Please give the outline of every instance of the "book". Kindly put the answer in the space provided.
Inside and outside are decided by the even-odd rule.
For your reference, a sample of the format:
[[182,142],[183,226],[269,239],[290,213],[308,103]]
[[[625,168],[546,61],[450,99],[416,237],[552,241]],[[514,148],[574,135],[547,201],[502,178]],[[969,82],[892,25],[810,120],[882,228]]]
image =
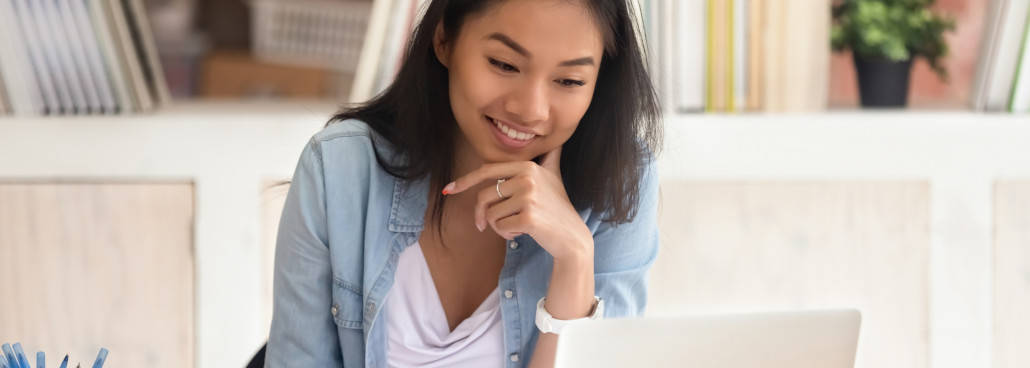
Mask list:
[[668,12],[675,17],[675,21],[670,23],[673,32],[675,63],[671,74],[673,79],[672,88],[675,103],[674,112],[699,112],[705,110],[706,100],[706,50],[705,45],[707,33],[706,0],[686,0],[671,2],[672,9]]
[[373,97],[378,67],[382,62],[381,58],[390,20],[391,0],[374,0],[361,50],[361,54],[357,65],[348,100],[352,102],[363,102]]
[[[656,4],[654,11],[655,15],[656,43],[656,61],[658,73],[656,85],[659,92],[663,107],[664,113],[674,113],[676,109],[676,99],[673,89],[675,81],[676,37],[674,25],[675,15],[674,0],[653,0]],[[700,88],[704,88],[703,84]]]
[[87,113],[98,113],[102,111],[98,77],[91,70],[82,38],[87,35],[81,34],[76,24],[69,0],[48,0],[49,7],[57,19],[55,31],[61,41],[62,57],[69,63],[84,94],[86,104],[83,111]]
[[16,16],[14,0],[0,0],[0,73],[3,77],[2,87],[5,91],[7,110],[17,115],[41,115],[46,113],[47,109],[39,83],[36,79],[31,59],[28,50],[22,40],[22,34],[20,24]]
[[763,92],[764,86],[763,82],[764,74],[762,74],[764,61],[763,42],[762,32],[765,28],[764,13],[766,0],[750,0],[748,4],[747,20],[748,24],[747,30],[748,34],[747,43],[747,97],[744,109],[751,111],[757,111],[763,109]]
[[786,82],[784,89],[788,92],[787,111],[823,111],[828,107],[829,85],[829,70],[831,50],[830,39],[830,31],[832,22],[830,4],[824,2],[792,1],[783,3],[788,5],[788,33],[783,41],[788,45],[787,62],[785,70]]
[[1030,9],[1030,1],[1020,0],[1003,1],[995,6],[1000,7],[1001,21],[997,23],[999,30],[992,32],[987,32],[992,39],[984,39],[983,43],[991,43],[991,53],[983,56],[987,60],[982,60],[978,77],[984,80],[975,83],[983,84],[981,95],[974,106],[980,110],[991,111],[1004,111],[1008,109],[1014,80],[1016,79],[1016,70],[1018,63],[1024,31],[1027,23],[1027,14]]
[[119,57],[124,63],[127,73],[128,84],[133,92],[136,111],[141,112],[148,112],[153,110],[156,105],[147,85],[147,81],[143,71],[143,63],[134,41],[127,17],[128,12],[123,5],[122,0],[97,0],[103,1],[115,36]]
[[733,70],[732,85],[733,111],[741,111],[746,110],[747,101],[748,73],[748,38],[749,40],[748,24],[749,0],[734,0],[733,7],[733,18],[732,22],[733,42]]
[[141,60],[142,70],[147,82],[147,87],[153,99],[163,106],[171,102],[171,96],[156,47],[153,32],[149,22],[143,0],[122,0],[127,12],[128,23],[133,34],[133,38],[139,59]]
[[63,4],[67,6],[67,10],[71,15],[69,23],[73,25],[78,35],[82,52],[100,99],[100,113],[109,113],[117,112],[117,105],[115,98],[111,79],[106,71],[104,61],[101,55],[101,50],[98,44],[99,35],[91,22],[90,14],[83,0],[62,0]]
[[1014,80],[1009,100],[1008,111],[1016,113],[1023,113],[1030,112],[1030,12],[1027,13],[1022,38],[1022,42],[1019,53]]
[[408,21],[409,15],[413,17],[414,0],[382,0],[389,2],[391,9],[384,42],[379,59],[381,63],[377,66],[376,77],[370,95],[377,95],[384,91],[392,81],[400,64],[404,47],[407,41],[410,28]]
[[107,0],[85,0],[90,15],[90,19],[97,36],[97,41],[102,58],[105,70],[113,87],[113,91],[116,98],[117,112],[126,113],[139,110],[139,104],[136,100],[135,90],[129,79],[128,61],[124,59],[121,51],[120,40],[114,27],[114,19]]
[[992,68],[998,52],[998,39],[1003,27],[1004,12],[1009,0],[992,0],[984,17],[984,27],[979,52],[980,57],[977,64],[970,99],[970,105],[975,110],[982,111],[986,110],[987,102],[987,96],[988,80],[992,73]]
[[46,54],[53,64],[58,76],[58,80],[70,96],[70,109],[71,113],[88,112],[90,103],[87,99],[87,94],[83,86],[82,78],[76,68],[75,61],[70,52],[70,48],[64,29],[62,20],[57,11],[53,0],[44,1],[30,1],[35,10],[37,17],[37,28],[42,40]]
[[171,103],[171,96],[142,0],[0,0],[0,76],[0,87],[4,92],[3,111],[23,115],[68,114],[102,114],[151,111],[156,106]]
[[662,107],[663,111],[670,106],[667,101],[663,79],[662,63],[661,59],[662,49],[661,39],[662,35],[660,27],[661,23],[661,16],[660,9],[664,0],[640,0],[642,23],[641,27],[645,37],[647,65],[649,75],[659,99],[659,103]]
[[831,18],[829,3],[802,1],[766,1],[763,5],[764,18],[763,61],[763,110],[778,112],[823,111],[828,106],[829,65],[830,48],[829,37]]
[[732,82],[732,2],[723,0],[708,0],[706,12],[707,16],[706,23],[707,27],[706,72],[706,112],[723,112],[732,110],[731,86]]
[[36,14],[30,9],[28,0],[11,0],[14,5],[14,17],[19,20],[21,42],[28,51],[31,61],[31,68],[37,84],[41,89],[46,108],[49,113],[62,113],[70,104],[70,96],[67,95],[67,91],[59,88],[62,84],[58,83],[51,64],[45,54],[43,45],[36,27]]

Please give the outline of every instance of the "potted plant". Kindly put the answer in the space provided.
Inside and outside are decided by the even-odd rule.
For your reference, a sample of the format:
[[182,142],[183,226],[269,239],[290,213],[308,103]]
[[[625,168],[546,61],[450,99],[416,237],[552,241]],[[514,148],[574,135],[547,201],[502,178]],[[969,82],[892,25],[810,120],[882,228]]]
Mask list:
[[944,32],[955,30],[954,19],[935,14],[928,9],[936,0],[837,0],[832,7],[833,25],[831,31],[831,46],[834,51],[851,50],[857,72],[862,106],[870,107],[898,107],[906,105],[912,61],[917,55],[924,58],[942,81],[948,82],[947,70],[941,65],[941,59],[947,55],[948,48],[943,36]]

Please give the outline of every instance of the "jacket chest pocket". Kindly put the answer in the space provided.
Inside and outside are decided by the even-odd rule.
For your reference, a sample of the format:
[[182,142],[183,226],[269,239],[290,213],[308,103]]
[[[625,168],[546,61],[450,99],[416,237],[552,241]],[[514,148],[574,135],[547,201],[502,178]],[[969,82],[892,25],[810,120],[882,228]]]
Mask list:
[[341,328],[356,329],[362,329],[363,325],[362,318],[362,309],[363,300],[361,292],[355,287],[338,279],[334,281],[332,293],[332,304],[330,311],[336,324]]

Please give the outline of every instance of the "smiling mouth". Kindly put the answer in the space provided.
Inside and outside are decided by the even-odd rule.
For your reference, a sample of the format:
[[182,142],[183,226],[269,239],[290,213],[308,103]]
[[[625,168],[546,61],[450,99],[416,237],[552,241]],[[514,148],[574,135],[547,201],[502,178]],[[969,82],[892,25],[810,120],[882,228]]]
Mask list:
[[538,135],[530,132],[526,132],[516,129],[511,125],[499,120],[494,119],[490,116],[486,116],[486,119],[492,124],[504,135],[513,140],[522,141],[530,141]]

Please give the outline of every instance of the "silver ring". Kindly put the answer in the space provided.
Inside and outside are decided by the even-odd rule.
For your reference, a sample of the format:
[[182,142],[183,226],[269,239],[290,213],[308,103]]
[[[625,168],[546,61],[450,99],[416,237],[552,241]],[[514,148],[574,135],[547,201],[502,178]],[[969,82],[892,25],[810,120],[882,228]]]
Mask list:
[[508,179],[505,178],[500,178],[499,180],[498,178],[495,188],[499,199],[504,199],[504,197],[500,189],[500,185]]

